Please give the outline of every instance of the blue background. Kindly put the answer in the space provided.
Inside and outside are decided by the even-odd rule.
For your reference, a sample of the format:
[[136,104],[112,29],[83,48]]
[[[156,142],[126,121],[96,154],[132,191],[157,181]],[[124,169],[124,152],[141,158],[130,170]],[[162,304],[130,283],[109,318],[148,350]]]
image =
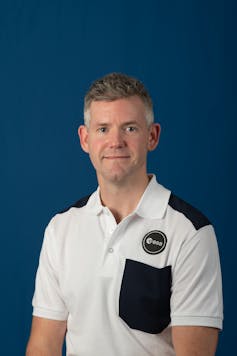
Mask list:
[[0,103],[1,213],[0,261],[1,279],[1,320],[0,327],[1,349],[0,354],[8,356],[23,355],[30,330],[31,314],[31,300],[34,288],[34,281],[44,229],[49,220],[55,213],[96,188],[96,178],[86,154],[81,151],[77,136],[77,128],[83,118],[83,96],[93,80],[111,71],[120,71],[137,77],[143,81],[149,90],[154,102],[156,118],[163,125],[160,145],[156,151],[150,154],[149,171],[156,173],[160,182],[203,211],[215,225],[219,244],[223,275],[225,310],[224,330],[221,335],[217,355],[232,355],[236,347],[236,257],[235,210],[236,158],[236,32],[236,2],[229,0],[192,0],[169,1],[147,0],[143,2],[123,0],[119,1],[7,0],[0,3]]

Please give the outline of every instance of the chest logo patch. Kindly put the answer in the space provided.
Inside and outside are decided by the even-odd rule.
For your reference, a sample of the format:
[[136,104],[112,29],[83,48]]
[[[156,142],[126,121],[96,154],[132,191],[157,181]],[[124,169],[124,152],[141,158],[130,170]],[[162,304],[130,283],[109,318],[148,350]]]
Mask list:
[[152,254],[158,254],[162,252],[165,248],[167,243],[167,239],[166,235],[162,232],[157,230],[154,230],[149,232],[143,237],[142,244],[143,248],[147,253]]

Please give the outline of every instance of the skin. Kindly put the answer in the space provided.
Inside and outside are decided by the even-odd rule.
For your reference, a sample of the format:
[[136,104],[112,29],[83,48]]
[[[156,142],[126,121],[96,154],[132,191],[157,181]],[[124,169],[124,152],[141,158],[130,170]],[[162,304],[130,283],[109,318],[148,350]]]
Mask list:
[[32,322],[31,332],[26,351],[26,356],[62,356],[62,348],[65,336],[67,325],[67,321],[60,321],[47,319],[34,316]]
[[155,149],[159,140],[160,128],[160,124],[153,124],[148,127],[145,117],[145,110],[144,105],[139,97],[135,96],[127,99],[120,99],[110,102],[101,101],[97,102],[92,102],[90,109],[90,114],[91,118],[89,128],[83,125],[79,127],[78,131],[82,149],[89,154],[92,163],[96,171],[98,182],[100,187],[101,199],[104,204],[109,207],[118,222],[134,210],[142,195],[149,181],[146,170],[147,162],[147,152]]
[[[149,181],[147,174],[147,153],[155,149],[159,142],[160,124],[153,124],[148,127],[145,117],[145,110],[143,102],[135,96],[128,99],[120,99],[110,102],[92,102],[90,109],[91,118],[89,128],[83,125],[79,127],[78,132],[82,149],[89,155],[96,172],[99,185],[102,203],[110,209],[118,223],[135,209]],[[176,356],[214,356],[218,339],[218,329],[199,326],[172,326],[172,338]],[[61,356],[63,343],[66,331],[66,322],[33,317],[31,335],[28,343],[26,356]]]
[[211,356],[215,355],[218,339],[219,330],[215,328],[196,326],[172,326],[172,338],[174,346],[176,356]]

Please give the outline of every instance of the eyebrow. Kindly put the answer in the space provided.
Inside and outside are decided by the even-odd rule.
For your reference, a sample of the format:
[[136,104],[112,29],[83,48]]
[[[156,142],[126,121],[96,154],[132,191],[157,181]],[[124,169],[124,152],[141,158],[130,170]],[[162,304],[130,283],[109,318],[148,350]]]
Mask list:
[[[139,123],[136,121],[130,121],[126,122],[122,123],[121,127],[122,126],[136,125],[139,126]],[[109,126],[112,124],[108,122],[99,122],[95,124],[97,125],[95,126]]]
[[95,124],[97,125],[95,126],[108,126],[109,124],[110,123],[103,122],[99,122]]
[[126,126],[131,125],[135,125],[139,126],[139,123],[136,121],[129,121],[127,122],[126,122],[122,125]]

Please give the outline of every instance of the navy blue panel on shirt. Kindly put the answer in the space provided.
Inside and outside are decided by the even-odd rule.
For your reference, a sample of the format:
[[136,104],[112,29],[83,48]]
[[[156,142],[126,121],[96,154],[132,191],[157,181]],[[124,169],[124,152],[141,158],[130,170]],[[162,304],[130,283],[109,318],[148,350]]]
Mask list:
[[80,208],[86,205],[91,195],[87,195],[89,196],[86,196],[77,201],[73,204],[64,210],[59,212],[59,214],[63,213],[69,210],[70,208],[75,207]]
[[209,220],[197,209],[183,200],[171,193],[170,197],[169,202],[168,204],[174,209],[185,215],[187,219],[191,221],[195,228],[197,230],[207,225],[211,224]]

